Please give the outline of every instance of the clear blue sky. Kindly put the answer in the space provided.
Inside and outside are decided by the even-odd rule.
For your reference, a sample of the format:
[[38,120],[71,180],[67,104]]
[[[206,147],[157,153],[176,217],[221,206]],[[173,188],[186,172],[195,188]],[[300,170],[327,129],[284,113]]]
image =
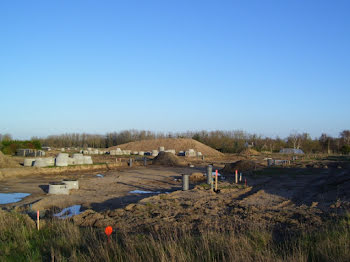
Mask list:
[[309,132],[313,138],[324,132],[336,136],[344,129],[350,129],[350,1],[291,0],[191,1],[143,1],[0,1],[0,133],[10,133],[16,138],[26,138],[71,132],[103,133],[133,128],[157,131],[215,130],[230,130],[237,129],[269,136],[286,136],[292,131]]

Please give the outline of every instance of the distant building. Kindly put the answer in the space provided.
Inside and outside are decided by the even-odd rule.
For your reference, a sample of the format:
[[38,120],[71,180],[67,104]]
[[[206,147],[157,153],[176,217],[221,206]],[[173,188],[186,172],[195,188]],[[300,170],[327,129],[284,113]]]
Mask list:
[[300,149],[288,148],[285,148],[281,149],[279,153],[284,154],[304,154],[304,152]]

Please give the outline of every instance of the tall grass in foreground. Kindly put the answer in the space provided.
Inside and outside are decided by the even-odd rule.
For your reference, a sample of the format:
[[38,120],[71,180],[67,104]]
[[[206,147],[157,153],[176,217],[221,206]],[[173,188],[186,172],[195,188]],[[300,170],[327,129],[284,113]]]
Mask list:
[[350,261],[350,228],[349,217],[343,219],[332,226],[328,226],[315,232],[306,232],[294,237],[285,236],[285,241],[275,241],[273,232],[254,230],[242,233],[236,233],[232,230],[226,233],[220,233],[211,231],[194,234],[187,232],[176,232],[172,229],[165,229],[159,233],[135,234],[126,234],[117,232],[108,243],[102,229],[90,228],[80,228],[67,221],[47,221],[39,231],[23,216],[16,213],[10,213],[0,212],[0,261]]

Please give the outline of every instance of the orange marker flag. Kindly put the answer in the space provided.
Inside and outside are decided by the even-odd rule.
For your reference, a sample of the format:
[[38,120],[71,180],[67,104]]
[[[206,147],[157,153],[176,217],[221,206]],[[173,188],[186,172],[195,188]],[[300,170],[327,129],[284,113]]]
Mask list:
[[106,234],[108,238],[108,243],[110,240],[110,235],[112,234],[113,230],[111,226],[107,226],[105,229],[105,234]]

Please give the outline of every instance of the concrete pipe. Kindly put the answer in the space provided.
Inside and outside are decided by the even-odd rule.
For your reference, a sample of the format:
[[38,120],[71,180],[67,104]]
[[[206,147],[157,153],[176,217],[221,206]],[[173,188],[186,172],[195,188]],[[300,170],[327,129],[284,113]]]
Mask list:
[[75,165],[75,159],[73,158],[68,157],[67,161],[68,163],[68,165]]
[[50,183],[49,185],[49,189],[48,193],[50,194],[61,195],[68,195],[69,193],[69,189],[66,184],[61,182],[62,183]]
[[34,166],[37,167],[44,167],[48,166],[45,160],[46,159],[38,158],[37,158],[34,163]]
[[52,157],[47,157],[49,158],[45,158],[45,160],[47,164],[47,166],[54,166],[55,164],[55,159]]
[[140,151],[137,153],[141,156],[144,156],[144,151]]
[[124,149],[123,154],[128,155],[132,154],[131,153],[131,150],[125,150]]
[[207,168],[207,183],[208,185],[212,184],[212,165],[208,165]]
[[62,181],[66,186],[69,189],[79,189],[79,184],[78,180],[69,180],[67,179],[66,181],[66,179]]
[[84,164],[84,158],[83,154],[73,154],[73,158],[76,165],[80,165]]
[[159,152],[165,151],[165,147],[164,146],[160,146],[159,148]]
[[84,164],[93,164],[93,162],[91,156],[84,156]]
[[63,166],[68,166],[68,157],[69,155],[64,153],[60,153],[56,158],[55,164],[57,165],[55,166],[60,166],[65,167]]
[[23,165],[27,167],[32,166],[33,166],[33,165],[35,161],[35,159],[29,158],[25,158],[24,161]]
[[182,190],[185,191],[189,190],[189,175],[187,174],[183,174],[182,177]]
[[158,150],[152,150],[152,156],[158,156]]

